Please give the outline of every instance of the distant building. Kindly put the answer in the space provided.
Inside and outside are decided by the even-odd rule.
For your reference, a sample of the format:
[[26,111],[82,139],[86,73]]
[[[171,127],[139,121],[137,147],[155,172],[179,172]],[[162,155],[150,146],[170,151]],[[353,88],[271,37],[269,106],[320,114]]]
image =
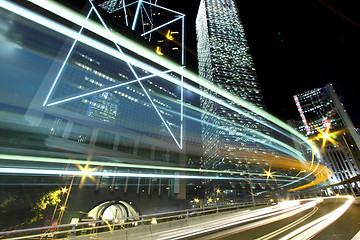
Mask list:
[[331,84],[328,84],[324,87],[314,89],[300,94],[294,95],[294,100],[300,115],[302,124],[298,124],[297,129],[307,136],[321,147],[323,158],[328,167],[334,173],[330,180],[333,184],[353,177],[360,174],[359,165],[360,167],[360,140],[359,135],[356,130],[344,107]]

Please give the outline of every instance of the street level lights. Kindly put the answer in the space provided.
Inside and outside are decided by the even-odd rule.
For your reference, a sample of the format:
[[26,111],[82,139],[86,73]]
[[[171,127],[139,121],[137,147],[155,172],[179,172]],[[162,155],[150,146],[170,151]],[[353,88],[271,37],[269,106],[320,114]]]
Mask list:
[[222,191],[218,188],[215,190],[217,198],[215,199],[219,200],[218,194],[219,195],[221,192],[222,202],[223,204],[224,202],[224,196],[223,191]]
[[67,193],[67,195],[63,206],[60,207],[60,211],[58,221],[58,225],[62,224],[61,223],[62,218],[65,211],[68,200],[70,194],[70,190],[71,191],[74,179],[74,176],[72,176],[71,182],[68,189],[66,189],[66,187],[62,189],[63,194],[64,193]]
[[268,182],[269,177],[275,180],[276,183],[276,180],[273,176],[274,173],[277,173],[275,172],[271,172],[271,166],[270,166],[268,171],[264,169],[264,174],[262,175],[267,177],[266,182],[267,184]]

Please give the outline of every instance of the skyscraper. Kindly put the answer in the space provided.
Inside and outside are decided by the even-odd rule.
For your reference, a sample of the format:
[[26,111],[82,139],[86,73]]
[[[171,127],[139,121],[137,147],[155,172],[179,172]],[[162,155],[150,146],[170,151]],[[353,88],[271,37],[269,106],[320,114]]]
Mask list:
[[[199,75],[232,94],[237,96],[261,108],[265,108],[264,102],[254,65],[243,27],[236,4],[234,0],[201,0],[196,21],[197,44]],[[243,110],[245,114],[241,114],[201,96],[200,101],[201,108],[204,110],[201,117],[202,123],[203,161],[204,168],[215,169],[235,169],[249,171],[250,166],[255,172],[263,169],[248,165],[250,160],[256,160],[252,156],[258,149],[258,144],[254,138],[244,137],[243,133],[255,130],[264,133],[263,128],[259,122],[253,120],[254,114],[226,99],[216,95],[209,90],[200,86],[202,90],[215,96],[222,100]],[[216,181],[206,181],[205,194],[211,194],[215,188],[227,197],[246,197],[256,186],[249,181],[234,182]]]
[[316,88],[300,94],[294,95],[294,99],[301,118],[302,123],[297,128],[305,135],[319,144],[321,147],[323,158],[333,174],[330,180],[333,183],[340,182],[360,174],[359,166],[360,160],[359,150],[360,144],[360,139],[353,124],[331,84],[327,84],[324,88]]
[[[200,4],[196,22],[199,75],[207,79],[215,84],[231,93],[244,99],[261,108],[264,108],[264,103],[258,79],[245,35],[244,29],[234,0],[202,0]],[[204,123],[202,130],[202,134],[205,158],[210,161],[218,161],[224,159],[231,158],[231,143],[235,142],[239,143],[239,138],[235,135],[229,135],[227,132]],[[246,128],[257,130],[261,129],[258,123],[229,109],[215,103],[208,99],[201,98],[201,106],[207,113],[211,113],[217,115],[215,118],[206,113],[202,115],[203,122],[208,123],[222,127],[226,127],[236,132],[238,128],[230,126],[220,119],[225,118],[231,122],[237,123]],[[202,90],[209,92],[206,88]]]

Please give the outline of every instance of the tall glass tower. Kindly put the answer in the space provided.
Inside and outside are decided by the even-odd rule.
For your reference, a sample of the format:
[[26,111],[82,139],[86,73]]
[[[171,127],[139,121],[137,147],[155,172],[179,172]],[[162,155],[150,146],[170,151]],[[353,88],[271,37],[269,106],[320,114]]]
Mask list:
[[[234,0],[202,0],[199,9],[196,21],[197,41],[199,75],[207,79],[215,84],[231,93],[244,99],[261,108],[264,108],[264,103],[258,79],[240,18],[236,4]],[[203,114],[202,118],[203,122],[212,123],[212,127],[208,124],[203,125],[202,134],[205,158],[209,161],[223,160],[230,157],[234,143],[239,143],[239,137],[235,134],[230,136],[227,131],[220,130],[223,125],[236,132],[240,130],[236,127],[232,127],[220,120],[225,117],[228,121],[240,124],[243,127],[258,130],[262,129],[259,124],[251,119],[222,106],[216,104],[210,100],[203,98],[201,100],[201,107],[208,113],[212,113],[218,117],[214,117],[208,114]],[[249,144],[244,142],[236,146]],[[221,127],[215,129],[213,125]],[[223,99],[231,104],[230,100]]]

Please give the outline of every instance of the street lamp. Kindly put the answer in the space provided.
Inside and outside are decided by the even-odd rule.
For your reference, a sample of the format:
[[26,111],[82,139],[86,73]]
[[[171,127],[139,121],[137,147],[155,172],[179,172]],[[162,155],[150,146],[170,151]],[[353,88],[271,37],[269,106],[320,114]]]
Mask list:
[[216,194],[217,198],[216,197],[217,201],[219,199],[218,196],[221,192],[222,198],[222,202],[224,202],[224,195],[222,191],[218,188],[218,189],[215,190],[215,191],[217,195]]
[[277,173],[275,172],[271,172],[271,166],[270,166],[268,171],[264,169],[264,174],[262,175],[267,177],[266,182],[267,184],[269,177],[275,180],[276,183],[276,180],[273,176],[274,173]]
[[330,129],[328,126],[325,130],[325,131],[320,130],[322,129],[318,129],[318,131],[319,133],[317,138],[316,139],[322,138],[323,139],[321,147],[322,152],[325,148],[326,142],[328,141],[335,145],[336,145],[336,143],[334,139],[332,138],[336,138],[336,134],[339,132],[335,132],[329,133]]
[[63,206],[60,207],[60,211],[58,219],[59,219],[58,221],[58,225],[62,224],[61,223],[62,218],[67,204],[71,189],[73,184],[74,178],[74,176],[72,176],[72,179],[68,189],[67,188],[63,188],[62,191],[63,193],[67,193],[67,195]]
[[87,177],[89,177],[92,181],[96,182],[96,181],[95,177],[91,175],[91,172],[97,169],[98,168],[90,168],[88,163],[84,167],[78,164],[77,163],[77,167],[82,171],[82,175],[80,183],[80,185],[81,187]]

